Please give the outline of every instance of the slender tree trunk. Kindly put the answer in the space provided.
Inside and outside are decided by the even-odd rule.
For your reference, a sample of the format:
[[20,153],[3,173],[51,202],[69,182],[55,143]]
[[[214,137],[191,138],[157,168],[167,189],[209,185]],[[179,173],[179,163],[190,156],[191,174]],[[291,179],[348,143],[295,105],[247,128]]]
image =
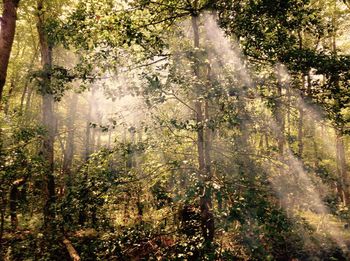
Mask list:
[[302,158],[304,146],[303,141],[303,129],[304,115],[303,100],[303,92],[302,90],[299,98],[298,96],[299,102],[298,109],[299,113],[298,124],[298,145],[298,156]]
[[85,143],[85,160],[88,160],[90,155],[92,151],[91,141],[92,139],[91,134],[93,130],[91,132],[91,126],[93,105],[92,105],[94,97],[94,89],[92,89],[90,96],[88,99],[88,110],[86,124]]
[[113,130],[109,129],[108,134],[108,141],[107,148],[110,149],[111,149],[111,145],[112,131]]
[[17,205],[18,187],[15,185],[11,187],[10,194],[10,200],[9,205],[10,211],[11,227],[12,231],[16,231],[17,229],[18,224],[17,211]]
[[52,222],[55,218],[54,203],[55,205],[55,190],[54,167],[54,148],[55,124],[53,106],[54,108],[54,100],[52,95],[49,90],[51,85],[50,72],[52,68],[52,47],[49,43],[45,30],[45,22],[44,18],[45,10],[43,6],[44,4],[44,0],[37,0],[38,17],[37,28],[39,37],[41,56],[41,61],[44,72],[44,75],[42,80],[44,85],[44,90],[42,94],[42,103],[43,123],[48,133],[43,137],[42,154],[46,167],[44,195],[45,193],[44,220],[44,227],[48,228],[52,226]]
[[347,170],[347,166],[345,154],[344,141],[344,137],[341,130],[337,130],[336,135],[336,151],[337,165],[337,169],[338,175],[340,179],[341,189],[341,194],[342,200],[344,204],[346,206],[350,204],[350,194],[349,187],[350,185]]
[[278,127],[277,139],[278,145],[278,149],[280,154],[283,155],[284,149],[284,143],[285,139],[284,134],[285,125],[284,114],[282,99],[282,83],[281,76],[279,71],[278,69],[277,82],[277,92],[276,111],[276,120],[279,126]]
[[270,152],[269,137],[268,133],[266,133],[264,134],[265,140],[266,151],[265,151],[268,156]]
[[25,83],[21,97],[20,108],[20,112],[22,116],[23,114],[24,102],[26,94],[27,94],[28,90],[29,80],[27,84],[27,82]]
[[[92,106],[92,120],[94,124],[97,124],[99,122],[98,115],[98,110],[99,110],[95,95],[96,90],[94,88],[92,91],[92,98],[91,102]],[[90,141],[91,153],[93,153],[98,149],[97,146],[97,140],[96,138],[98,137],[99,127],[100,126],[96,125],[92,128],[91,133],[91,139]]]
[[[2,250],[2,245],[3,247],[2,241],[4,230],[5,221],[6,207],[7,204],[6,199],[6,192],[4,188],[1,188],[0,192],[1,194],[1,207],[0,212],[1,210],[0,217],[0,251]],[[3,180],[2,178],[2,184],[4,184]]]
[[71,171],[74,153],[74,145],[75,127],[74,125],[75,123],[78,98],[76,94],[72,94],[71,96],[71,100],[69,104],[69,108],[67,118],[67,129],[68,133],[65,147],[62,171],[65,179],[65,186],[69,186],[71,183]]
[[[24,101],[25,99],[26,93],[28,98],[30,95],[29,87],[30,83],[30,78],[28,74],[25,82],[23,92],[21,97],[20,110],[21,114],[23,114]],[[32,68],[33,67],[35,62],[36,62],[38,50],[38,48],[36,47],[31,61],[30,64],[30,68]]]
[[28,177],[25,177],[21,179],[14,182],[13,183],[10,190],[10,196],[9,205],[10,211],[11,227],[13,231],[16,231],[18,226],[17,209],[18,200],[19,194],[18,188],[26,183]]
[[[102,132],[100,127],[98,127],[97,131],[96,129],[97,134],[96,145],[96,150],[100,150],[101,148],[101,140]],[[98,116],[100,120],[101,115],[99,113]],[[100,126],[101,125],[101,121],[99,121]]]
[[[214,238],[215,227],[214,220],[214,216],[212,212],[212,192],[211,185],[213,177],[212,176],[212,170],[211,166],[212,162],[211,157],[212,146],[213,132],[210,125],[211,121],[209,109],[209,103],[208,98],[204,104],[205,127],[204,125],[205,129],[204,136],[205,137],[204,142],[205,166],[206,170],[205,177],[205,182],[210,185],[205,187],[206,188],[203,199],[204,202],[200,205],[206,205],[204,209],[204,224],[202,225],[206,232],[208,238],[208,242],[212,242]],[[208,82],[206,90],[209,91],[209,87],[211,84],[211,68],[208,64],[207,77]]]
[[124,208],[124,224],[127,224],[130,220],[130,215],[129,211],[131,195],[127,190],[126,193],[126,194],[124,198],[124,203],[125,201]]
[[12,76],[10,82],[10,86],[7,97],[4,108],[4,112],[7,116],[9,109],[10,105],[10,101],[9,101],[12,95],[16,84],[15,79],[19,76],[16,74]]
[[[300,97],[298,97],[298,110],[299,114],[298,123],[298,134],[297,138],[298,142],[298,156],[301,157],[303,156],[303,151],[304,147],[303,140],[303,125],[304,117],[303,100],[304,96],[305,80],[305,75],[304,71],[301,75]],[[303,33],[302,31],[298,31],[299,46],[299,50],[303,50]]]
[[260,135],[259,139],[259,143],[258,147],[259,151],[258,149],[258,155],[262,155],[264,151],[264,145],[263,147],[264,140],[264,136],[262,135],[264,134]]
[[[206,103],[204,110],[204,115],[201,101],[197,100],[196,99],[195,104],[197,128],[197,145],[199,169],[199,179],[201,183],[200,193],[201,195],[200,201],[201,223],[202,233],[206,243],[209,244],[213,243],[215,229],[214,224],[214,220],[213,215],[211,211],[212,203],[212,199],[210,185],[211,178],[210,161],[210,140],[209,131],[205,133],[204,118],[208,112],[208,106]],[[194,34],[194,42],[195,52],[198,52],[200,45],[199,33],[198,16],[194,15],[192,17],[192,26]],[[200,80],[202,77],[200,73],[200,68],[197,59],[199,58],[197,53],[195,56],[194,73],[197,80]],[[200,97],[202,89],[197,83],[195,91],[198,98]],[[196,1],[195,8],[196,10],[198,7]],[[205,134],[209,135],[205,139]]]
[[[314,168],[317,169],[318,169],[319,165],[318,148],[317,140],[316,139],[316,135],[317,119],[315,119],[311,114],[310,119],[310,125],[311,136],[313,141],[314,159]],[[312,88],[312,84],[311,71],[309,71],[307,77],[307,97],[310,102],[312,101],[313,97]]]
[[33,88],[29,86],[28,87],[28,91],[26,100],[24,114],[26,119],[29,114],[29,111],[31,104],[32,97],[33,95],[32,96],[33,92]]
[[[344,142],[343,127],[344,129],[342,122],[341,125],[336,128],[336,158],[338,177],[340,181],[338,186],[341,198],[345,206],[350,206],[350,196],[349,185],[350,187],[349,179],[347,171],[347,164],[345,154]],[[333,5],[332,24],[333,29],[331,41],[332,41],[332,53],[336,58],[337,54],[337,48],[336,35],[338,27],[336,19],[337,1],[333,1]],[[339,79],[338,75],[333,75],[333,80],[335,85],[339,88]]]
[[143,221],[144,206],[143,203],[141,201],[140,193],[141,195],[140,191],[138,194],[137,192],[137,200],[136,204],[137,210],[137,215],[138,223],[139,221],[142,225]]
[[4,86],[6,82],[7,72],[8,65],[14,39],[16,27],[17,11],[18,6],[20,1],[18,0],[3,0],[3,12],[1,20],[0,41],[0,102],[1,104]]
[[[10,101],[13,95],[13,93],[15,89],[18,82],[19,73],[19,69],[16,68],[12,73],[11,77],[10,86],[7,97],[4,110],[5,114],[9,114],[8,113],[10,106]],[[26,52],[27,46],[26,46],[20,50],[20,42],[18,42],[17,45],[17,53],[13,56],[12,61],[15,65],[18,61],[18,58],[21,57],[22,59]],[[30,80],[28,76],[27,82],[28,81]]]
[[290,84],[288,84],[286,89],[287,103],[287,134],[289,138],[291,134],[291,99],[292,95],[291,94],[291,88]]
[[90,150],[91,148],[90,154],[95,152],[96,150],[96,134],[97,130],[95,129],[98,127],[93,127],[91,131],[90,146]]
[[129,128],[130,138],[130,142],[129,153],[127,159],[127,168],[130,169],[136,167],[135,153],[134,149],[135,145],[135,139],[136,129],[135,127],[131,127]]

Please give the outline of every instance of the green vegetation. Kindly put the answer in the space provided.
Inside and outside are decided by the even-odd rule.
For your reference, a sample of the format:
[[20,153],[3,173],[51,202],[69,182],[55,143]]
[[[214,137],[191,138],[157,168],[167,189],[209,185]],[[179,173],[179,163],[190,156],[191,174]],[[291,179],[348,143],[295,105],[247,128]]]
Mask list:
[[86,0],[3,0],[0,36],[0,260],[303,260],[350,260],[350,30],[350,2],[333,0],[234,0]]

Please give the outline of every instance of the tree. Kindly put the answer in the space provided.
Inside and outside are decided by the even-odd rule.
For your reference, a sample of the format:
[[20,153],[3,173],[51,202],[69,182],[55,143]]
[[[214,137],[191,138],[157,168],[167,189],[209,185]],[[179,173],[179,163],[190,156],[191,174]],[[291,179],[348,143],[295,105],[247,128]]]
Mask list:
[[6,82],[7,70],[11,52],[15,34],[17,14],[17,10],[20,0],[3,0],[3,12],[1,20],[0,46],[0,101],[2,101],[3,90]]
[[161,259],[178,260],[282,260],[304,259],[349,260],[342,249],[348,233],[341,227],[349,222],[350,213],[347,207],[347,191],[350,113],[349,106],[350,60],[347,54],[348,39],[337,40],[347,23],[348,9],[338,0],[334,11],[334,1],[281,0],[170,0],[100,1],[37,0],[26,2],[20,9],[14,48],[8,71],[13,84],[3,99],[7,104],[6,114],[0,115],[2,146],[0,151],[1,239],[0,259],[69,260]]
[[56,199],[54,172],[54,149],[55,129],[54,110],[53,112],[54,99],[52,93],[51,79],[52,63],[52,54],[53,48],[52,44],[49,40],[45,29],[45,25],[47,12],[44,8],[45,2],[44,0],[38,0],[37,3],[38,18],[37,27],[39,38],[43,76],[41,80],[40,86],[42,94],[42,121],[47,133],[43,138],[42,153],[45,166],[45,174],[44,178],[45,182],[44,195],[45,195],[44,218],[44,227],[52,227],[55,216],[54,206]]

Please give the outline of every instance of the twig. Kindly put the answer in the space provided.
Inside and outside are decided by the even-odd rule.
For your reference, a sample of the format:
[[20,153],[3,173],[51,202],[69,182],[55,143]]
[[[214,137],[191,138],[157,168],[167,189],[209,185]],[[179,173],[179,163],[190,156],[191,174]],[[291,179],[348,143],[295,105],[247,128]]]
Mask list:
[[63,242],[65,245],[70,256],[73,261],[80,261],[81,259],[79,255],[72,244],[71,241],[66,238],[64,238]]

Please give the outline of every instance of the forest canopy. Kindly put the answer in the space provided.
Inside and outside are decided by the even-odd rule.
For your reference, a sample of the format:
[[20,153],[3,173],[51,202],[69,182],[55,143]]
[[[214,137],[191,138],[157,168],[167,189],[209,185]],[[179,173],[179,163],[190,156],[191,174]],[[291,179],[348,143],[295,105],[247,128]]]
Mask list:
[[0,32],[0,260],[282,260],[350,260],[350,2],[346,0],[32,0],[3,0],[1,5]]

